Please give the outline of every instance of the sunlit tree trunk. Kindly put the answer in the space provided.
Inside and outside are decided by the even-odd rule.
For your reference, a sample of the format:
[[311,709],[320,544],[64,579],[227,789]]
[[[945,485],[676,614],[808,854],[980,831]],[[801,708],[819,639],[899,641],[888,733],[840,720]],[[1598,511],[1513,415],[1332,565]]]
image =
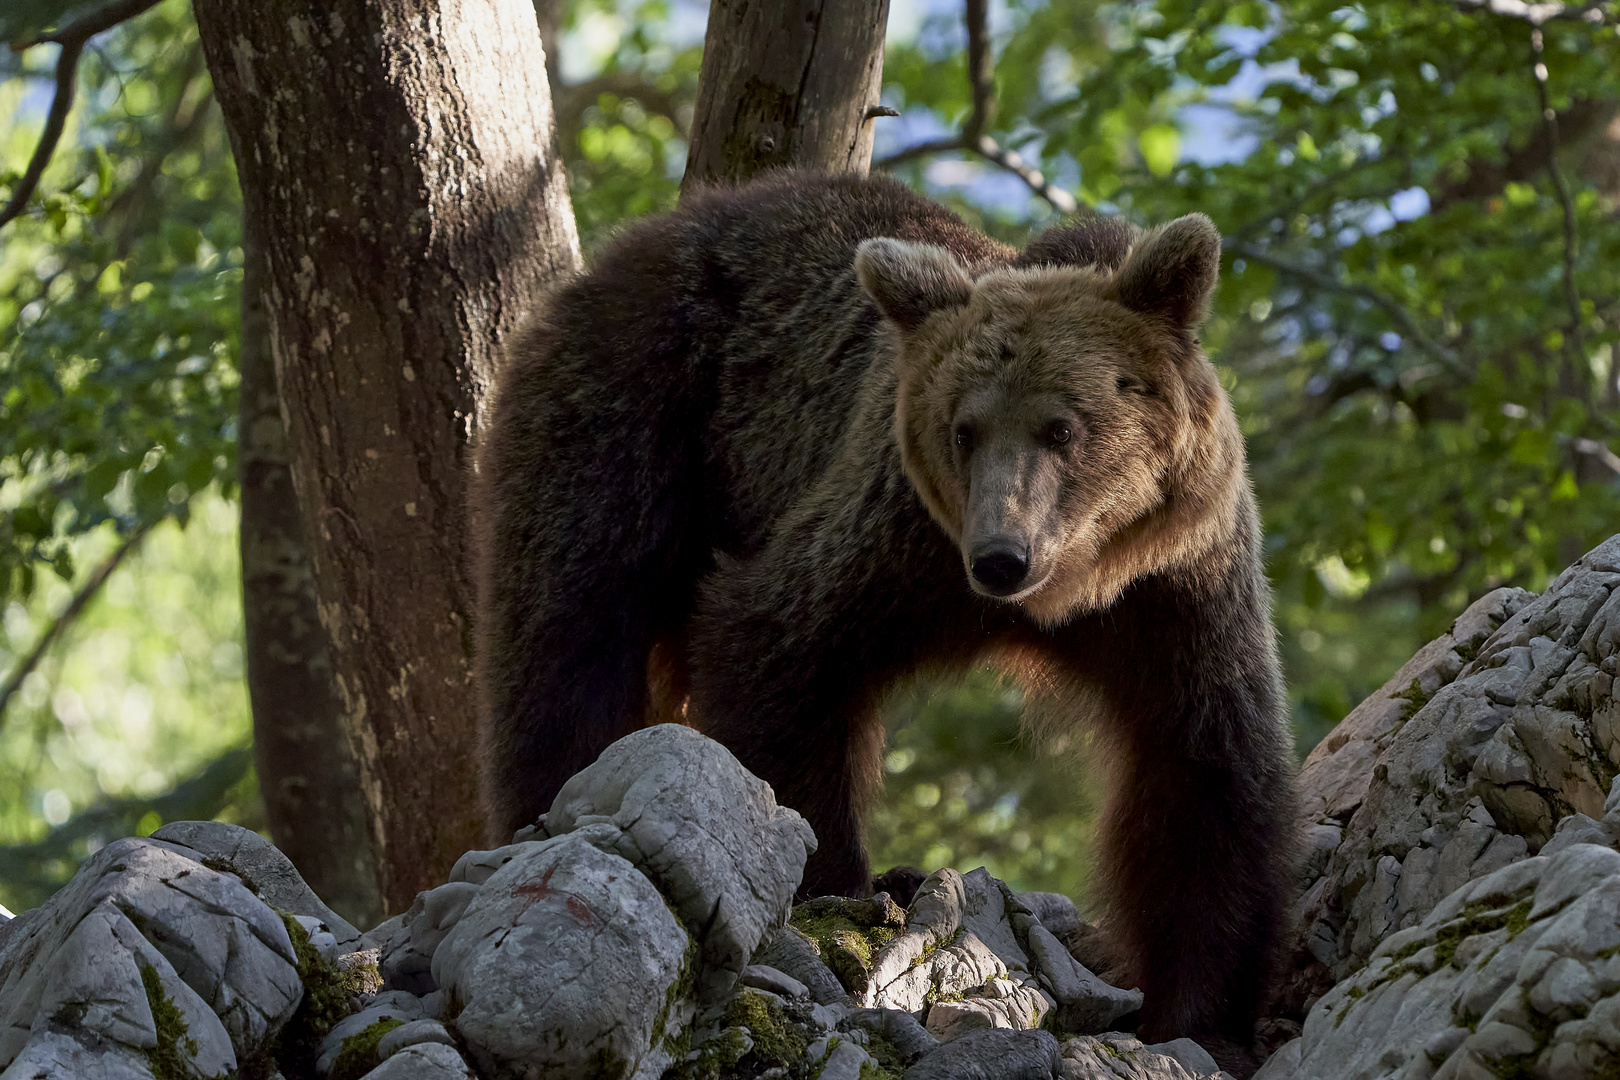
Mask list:
[[264,257],[250,221],[245,235],[238,460],[241,491],[241,543],[247,679],[252,707],[257,771],[272,838],[326,903],[357,926],[373,926],[384,914],[353,757],[344,728],[324,630],[319,623],[310,559],[292,483],[263,298]]
[[879,103],[888,0],[714,0],[710,9],[683,192],[696,183],[737,183],[770,167],[791,165],[833,172],[867,173],[873,144],[873,123],[868,111]]
[[244,210],[264,241],[266,272],[262,294],[287,428],[292,474],[311,553],[320,621],[327,631],[343,725],[352,746],[385,905],[397,911],[420,889],[441,881],[456,855],[480,842],[471,657],[474,591],[465,557],[469,449],[503,344],[547,282],[578,265],[578,245],[555,141],[539,31],[531,0],[258,0],[195,0],[197,18],[241,176]]

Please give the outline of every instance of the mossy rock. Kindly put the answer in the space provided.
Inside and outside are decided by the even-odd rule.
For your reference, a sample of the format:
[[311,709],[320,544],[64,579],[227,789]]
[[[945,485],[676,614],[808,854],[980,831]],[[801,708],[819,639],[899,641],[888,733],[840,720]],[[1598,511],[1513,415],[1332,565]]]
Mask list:
[[297,972],[305,988],[304,997],[297,1010],[279,1034],[271,1055],[287,1077],[314,1076],[316,1060],[321,1042],[337,1023],[350,1014],[353,995],[359,991],[364,977],[363,971],[346,972],[324,957],[311,945],[309,935],[292,914],[280,912],[292,943],[297,961]]
[[895,938],[905,925],[905,912],[884,895],[881,902],[837,897],[817,898],[795,906],[789,923],[812,940],[819,955],[847,989],[858,993],[866,988],[873,955]]
[[380,1064],[378,1046],[382,1038],[406,1022],[397,1018],[385,1018],[374,1023],[343,1041],[343,1046],[326,1080],[359,1080]]

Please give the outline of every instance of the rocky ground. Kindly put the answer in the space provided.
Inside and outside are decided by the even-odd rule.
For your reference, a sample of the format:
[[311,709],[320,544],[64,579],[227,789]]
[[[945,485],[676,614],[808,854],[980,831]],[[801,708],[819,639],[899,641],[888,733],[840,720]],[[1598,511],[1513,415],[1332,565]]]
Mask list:
[[[540,1077],[804,1080],[1189,1080],[1224,1076],[1206,1050],[1187,1040],[1146,1046],[1126,1032],[1141,994],[1108,985],[1075,958],[1091,935],[1066,897],[1015,893],[983,871],[934,873],[904,909],[887,896],[790,902],[815,836],[721,746],[682,726],[660,726],[624,738],[566,786],[543,821],[502,849],[466,853],[444,885],[419,895],[410,910],[362,934],[325,907],[275,847],[236,826],[188,821],[102,847],[49,903],[0,926],[0,1080],[274,1080],[536,1080]],[[1591,552],[1541,596],[1501,589],[1476,603],[1319,745],[1301,772],[1306,850],[1288,962],[1256,1045],[1281,1043],[1256,1080],[1620,1077],[1620,708],[1611,697],[1620,639],[1620,537]]]

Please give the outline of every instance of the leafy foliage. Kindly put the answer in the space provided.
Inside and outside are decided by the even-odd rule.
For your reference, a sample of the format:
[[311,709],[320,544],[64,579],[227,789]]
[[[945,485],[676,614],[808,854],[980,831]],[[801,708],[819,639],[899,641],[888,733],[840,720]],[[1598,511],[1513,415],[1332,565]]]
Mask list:
[[[240,285],[240,211],[231,156],[212,99],[195,28],[186,5],[174,0],[113,31],[80,62],[81,94],[71,146],[63,144],[24,216],[7,226],[0,262],[0,587],[12,596],[31,594],[41,562],[68,578],[73,572],[71,540],[110,520],[121,532],[188,515],[192,494],[216,484],[228,493],[234,482],[235,369],[233,359]],[[34,123],[14,126],[0,151],[0,186],[15,184],[38,132]],[[27,66],[0,85],[0,103],[17,112],[28,95],[43,88],[33,61],[39,47],[24,54]]]
[[[1542,111],[1529,23],[1436,0],[1136,0],[1010,0],[994,10],[996,107],[986,133],[1095,208],[1149,224],[1199,209],[1214,218],[1228,241],[1223,283],[1203,336],[1240,411],[1264,516],[1294,720],[1303,751],[1474,597],[1501,583],[1536,587],[1620,522],[1612,443],[1620,417],[1614,363],[1620,268],[1620,66],[1613,4],[1606,24],[1557,20],[1542,28],[1547,100],[1558,120],[1556,153]],[[82,577],[72,553],[105,550],[104,532],[187,515],[199,490],[231,488],[239,212],[231,165],[186,8],[173,0],[98,40],[82,62],[83,93],[64,147],[25,215],[0,236],[0,570],[32,633],[58,584],[36,589],[39,566]],[[981,674],[955,687],[899,696],[889,710],[888,790],[872,824],[875,863],[988,865],[1023,886],[1081,891],[1092,815],[1088,774],[1030,751],[1017,736],[1019,705],[1000,682]],[[689,0],[572,0],[563,23],[564,82],[555,94],[578,220],[589,250],[623,220],[674,205],[701,53]],[[960,7],[952,0],[925,0],[888,48],[883,99],[903,116],[877,120],[878,158],[955,130],[972,107]],[[912,159],[893,168],[991,233],[1017,243],[1056,215],[1021,179],[985,161],[953,153]],[[25,804],[0,809],[16,839],[40,833],[38,799],[56,755],[15,756],[13,728],[51,748],[62,735],[45,703],[74,678],[71,660],[43,669],[0,743]],[[13,184],[34,144],[50,50],[36,47],[0,65],[0,111],[24,118],[0,139],[0,192]],[[23,0],[0,14],[0,37],[26,37],[87,9],[58,0]],[[107,607],[90,618],[123,621],[131,642],[149,633],[136,610]],[[212,554],[196,558],[198,588],[231,590]],[[31,639],[19,631],[6,647],[14,657]],[[209,623],[222,641],[240,630]]]

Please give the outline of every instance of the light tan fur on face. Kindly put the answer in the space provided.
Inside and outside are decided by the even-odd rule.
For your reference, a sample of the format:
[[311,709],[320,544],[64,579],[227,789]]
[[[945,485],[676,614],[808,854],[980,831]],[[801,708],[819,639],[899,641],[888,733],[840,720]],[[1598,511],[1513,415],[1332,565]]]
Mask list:
[[[1041,624],[1055,625],[1079,613],[1108,607],[1134,579],[1165,570],[1199,571],[1233,532],[1244,479],[1242,438],[1211,363],[1177,320],[1129,309],[1114,298],[1115,277],[1089,269],[1050,267],[993,270],[978,279],[967,304],[943,307],[901,338],[895,430],[906,472],[934,518],[959,545],[966,545],[965,516],[971,494],[953,447],[953,426],[965,401],[992,399],[1004,413],[1016,413],[1017,395],[1066,400],[1085,422],[1084,444],[1059,462],[1063,477],[1056,549],[1043,582],[1017,601]],[[1120,379],[1152,389],[1149,395],[1119,388]]]

